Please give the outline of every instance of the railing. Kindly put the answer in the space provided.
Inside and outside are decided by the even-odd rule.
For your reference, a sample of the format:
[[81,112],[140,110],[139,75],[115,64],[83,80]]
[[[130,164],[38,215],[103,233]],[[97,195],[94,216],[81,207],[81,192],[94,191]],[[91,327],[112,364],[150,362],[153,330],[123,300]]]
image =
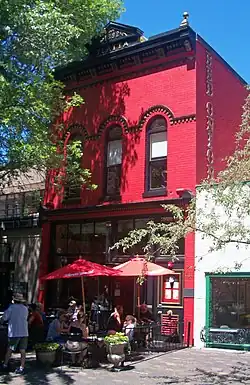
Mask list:
[[[184,324],[183,322],[179,322],[174,329],[171,325],[169,328],[165,324],[161,324],[139,325],[135,327],[132,341],[131,345],[134,350],[146,348],[148,350],[152,351],[163,352],[172,350],[176,350],[184,348],[191,346],[191,322]],[[185,335],[178,332],[178,330],[185,330]]]
[[206,328],[204,327],[201,331],[200,335],[200,339],[207,345],[205,346],[231,345],[232,347],[236,347],[242,345],[249,345],[250,349],[250,329],[248,328]]
[[38,227],[39,217],[39,213],[34,213],[27,216],[7,216],[7,215],[0,212],[0,220],[3,225],[5,230],[9,229],[22,228]]

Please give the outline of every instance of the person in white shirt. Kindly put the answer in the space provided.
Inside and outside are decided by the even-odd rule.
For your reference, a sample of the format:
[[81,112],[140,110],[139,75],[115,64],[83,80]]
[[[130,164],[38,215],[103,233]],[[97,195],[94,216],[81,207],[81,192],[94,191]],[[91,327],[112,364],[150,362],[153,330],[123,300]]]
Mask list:
[[127,315],[125,319],[125,321],[123,327],[123,331],[128,338],[130,343],[132,341],[133,341],[134,334],[134,330],[136,325],[136,318],[131,315]]
[[71,300],[69,304],[68,313],[69,315],[70,313],[71,319],[72,321],[76,321],[77,319],[78,310],[76,301],[75,300]]
[[8,309],[4,313],[2,317],[2,321],[8,322],[8,335],[9,343],[3,366],[3,369],[7,369],[9,361],[13,351],[15,351],[19,346],[21,357],[21,363],[20,367],[16,369],[16,374],[22,374],[24,370],[26,355],[26,351],[28,343],[28,309],[25,305],[26,302],[22,294],[16,293],[13,298],[14,303],[10,305]]

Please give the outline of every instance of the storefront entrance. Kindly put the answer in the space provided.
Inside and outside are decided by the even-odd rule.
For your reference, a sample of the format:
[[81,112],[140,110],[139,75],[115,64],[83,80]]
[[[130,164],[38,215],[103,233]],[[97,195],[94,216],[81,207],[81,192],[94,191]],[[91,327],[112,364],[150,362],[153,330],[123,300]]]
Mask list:
[[250,350],[250,274],[235,274],[211,275],[207,275],[206,280],[207,291],[206,296],[207,300],[206,307],[206,330],[205,341],[207,346],[214,347],[223,347],[235,349],[245,349]]

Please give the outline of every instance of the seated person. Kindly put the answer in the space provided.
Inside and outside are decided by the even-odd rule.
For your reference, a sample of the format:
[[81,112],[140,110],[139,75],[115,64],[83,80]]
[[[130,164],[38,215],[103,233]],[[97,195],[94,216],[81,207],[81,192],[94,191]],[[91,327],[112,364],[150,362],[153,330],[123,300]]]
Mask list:
[[[80,336],[80,340],[82,338],[87,338],[89,333],[88,332],[88,328],[86,324],[86,319],[85,314],[81,311],[79,311],[77,315],[77,320],[71,322],[69,329],[69,333],[75,334]],[[77,339],[76,341],[69,339],[66,343],[65,345],[67,349],[73,353],[74,353],[75,350],[81,350],[81,353],[79,354],[77,363],[80,364],[83,360],[84,356],[86,355],[87,351],[88,344],[87,343]],[[73,354],[72,359],[74,364],[75,362],[75,358],[76,358]]]
[[134,335],[134,331],[136,324],[136,318],[131,315],[127,315],[125,319],[125,321],[123,325],[123,330],[124,334],[128,337],[130,343],[133,339]]
[[155,320],[152,314],[148,309],[147,305],[146,304],[142,304],[140,307],[140,321],[142,321],[144,323],[148,323],[155,322]]
[[62,312],[60,312],[54,320],[50,323],[46,340],[49,341],[59,342],[63,342],[63,340],[61,336],[62,333],[68,333],[69,331],[69,327],[65,324],[67,320],[67,316]]
[[37,343],[45,341],[44,340],[44,326],[42,317],[40,313],[37,308],[37,304],[32,304],[30,307],[30,315],[28,320],[29,330],[29,334],[32,346]]
[[121,332],[122,330],[123,325],[122,321],[123,311],[123,306],[118,304],[114,311],[110,316],[107,323],[107,328],[108,334],[114,334],[117,332]]
[[76,334],[80,334],[83,338],[87,338],[89,334],[88,332],[88,328],[86,324],[86,318],[83,312],[81,311],[79,311],[77,315],[77,319],[74,321],[72,321],[69,327],[69,333]]

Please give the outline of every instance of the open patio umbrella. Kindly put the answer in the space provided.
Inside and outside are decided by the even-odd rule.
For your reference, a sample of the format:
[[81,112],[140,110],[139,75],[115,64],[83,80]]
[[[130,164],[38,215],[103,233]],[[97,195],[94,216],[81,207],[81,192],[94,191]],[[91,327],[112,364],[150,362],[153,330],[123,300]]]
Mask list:
[[[117,272],[117,276],[131,277],[150,276],[158,276],[171,275],[175,275],[174,271],[166,268],[146,260],[145,258],[137,256],[124,263],[114,267],[113,270]],[[138,291],[137,292],[137,306],[140,307],[140,288],[138,283],[137,287]]]
[[111,268],[89,261],[83,259],[79,259],[70,264],[69,264],[52,272],[47,275],[42,277],[41,280],[69,279],[72,278],[81,278],[82,295],[84,311],[85,313],[85,298],[84,281],[84,277],[108,276],[115,276],[119,272],[115,271]]

